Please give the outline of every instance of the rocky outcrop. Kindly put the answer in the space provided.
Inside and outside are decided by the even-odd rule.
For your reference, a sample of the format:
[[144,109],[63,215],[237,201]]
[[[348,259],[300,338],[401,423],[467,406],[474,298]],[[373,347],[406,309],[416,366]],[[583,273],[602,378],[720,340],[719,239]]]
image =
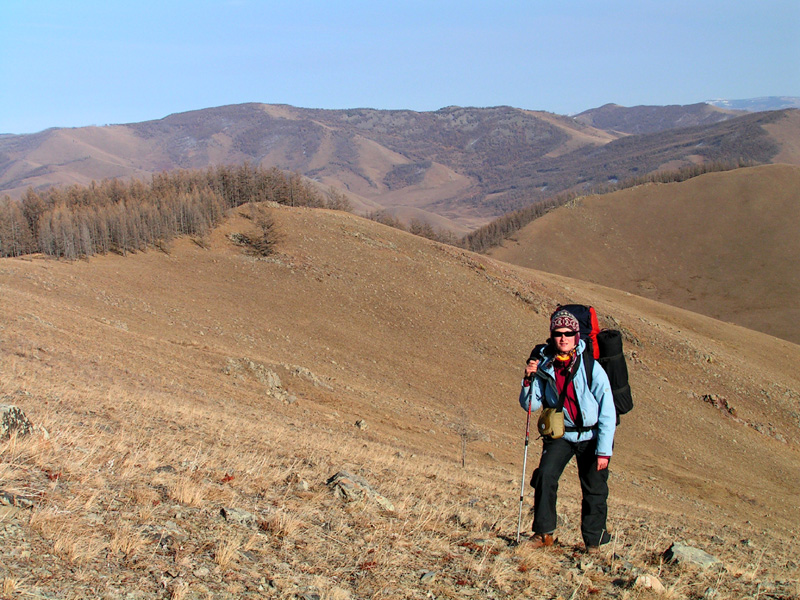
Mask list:
[[228,358],[223,371],[227,375],[236,377],[243,380],[246,377],[253,378],[265,387],[267,395],[286,403],[291,404],[297,401],[297,398],[282,387],[280,377],[273,371],[262,364],[247,358],[236,359],[232,358]]
[[722,562],[717,558],[703,551],[680,542],[675,542],[664,553],[664,557],[667,562],[674,562],[680,564],[693,566],[702,570],[713,568],[722,568]]
[[19,436],[28,435],[34,428],[22,410],[18,406],[7,404],[0,404],[0,439],[4,439],[9,437],[15,433]]
[[385,510],[391,512],[395,511],[394,505],[386,498],[374,490],[370,484],[363,478],[346,471],[340,471],[327,480],[327,485],[331,487],[336,495],[347,502],[362,500],[368,500],[376,503]]

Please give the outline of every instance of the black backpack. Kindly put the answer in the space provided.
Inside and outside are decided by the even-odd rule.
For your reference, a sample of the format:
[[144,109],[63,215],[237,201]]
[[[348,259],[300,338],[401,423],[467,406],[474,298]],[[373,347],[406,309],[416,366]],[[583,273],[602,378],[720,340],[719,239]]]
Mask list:
[[[596,359],[608,376],[612,393],[617,416],[617,425],[620,421],[620,415],[630,412],[633,408],[633,401],[628,379],[627,365],[623,350],[622,335],[619,330],[607,329],[599,330],[595,309],[589,306],[572,304],[560,306],[555,310],[566,310],[575,316],[580,326],[580,334],[587,347],[582,356],[588,385],[591,389],[593,378],[593,365]],[[546,344],[539,344],[532,350],[529,360],[541,360],[551,340]]]

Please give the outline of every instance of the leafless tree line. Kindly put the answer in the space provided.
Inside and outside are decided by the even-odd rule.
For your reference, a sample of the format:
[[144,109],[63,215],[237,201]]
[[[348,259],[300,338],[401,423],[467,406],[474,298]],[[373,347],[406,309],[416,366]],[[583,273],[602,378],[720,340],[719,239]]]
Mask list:
[[138,180],[124,182],[114,179],[95,182],[88,186],[52,187],[40,192],[29,189],[20,201],[13,201],[7,196],[0,201],[0,256],[17,256],[39,252],[52,256],[73,259],[111,252],[123,254],[163,246],[179,235],[203,236],[221,220],[227,210],[249,202],[275,201],[281,204],[349,210],[349,202],[343,194],[333,191],[326,195],[319,192],[297,173],[288,174],[276,169],[267,169],[246,165],[211,167],[204,171],[172,171],[154,175],[149,183]]

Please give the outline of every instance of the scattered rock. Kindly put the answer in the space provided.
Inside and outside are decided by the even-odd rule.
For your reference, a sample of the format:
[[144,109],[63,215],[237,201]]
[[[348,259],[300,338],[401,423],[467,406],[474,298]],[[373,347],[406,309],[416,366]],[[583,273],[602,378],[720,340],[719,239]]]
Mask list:
[[287,365],[282,365],[295,376],[305,380],[311,383],[316,387],[320,387],[329,390],[333,390],[332,386],[327,383],[308,369],[304,367],[295,365]]
[[28,435],[33,429],[32,425],[21,409],[15,405],[5,404],[0,404],[0,439],[9,438],[14,432],[19,436]]
[[157,545],[163,552],[174,552],[175,548],[185,541],[187,536],[185,532],[181,531],[177,524],[172,521],[168,521],[162,525],[146,525],[141,528],[142,537],[146,540]]
[[706,402],[718,409],[726,412],[732,416],[737,417],[737,410],[730,404],[726,398],[715,394],[705,394],[702,398],[704,402]]
[[308,482],[300,477],[295,473],[291,473],[285,480],[286,484],[301,492],[307,492],[310,490],[310,486]]
[[11,506],[26,509],[32,509],[34,505],[34,500],[30,498],[2,490],[0,490],[0,506]]
[[675,562],[679,564],[690,565],[694,566],[703,570],[713,567],[718,568],[722,566],[722,562],[717,558],[709,554],[702,550],[689,546],[679,542],[677,542],[664,552],[664,557],[667,562]]
[[249,512],[242,509],[234,508],[227,508],[223,507],[220,511],[220,514],[226,521],[236,523],[248,527],[255,527],[258,522],[256,516]]
[[663,593],[666,591],[664,586],[658,578],[652,575],[643,574],[637,577],[634,583],[634,588],[649,589],[657,593]]
[[426,571],[421,575],[420,580],[421,583],[425,584],[433,582],[437,574],[437,571]]
[[369,427],[364,419],[360,419],[355,422],[355,426],[357,427],[361,430],[365,430]]
[[374,501],[382,508],[390,512],[394,512],[395,508],[389,500],[375,491],[366,480],[359,476],[350,473],[346,471],[340,471],[326,481],[327,485],[334,489],[335,494],[339,497],[348,502],[356,501],[362,499],[368,499]]

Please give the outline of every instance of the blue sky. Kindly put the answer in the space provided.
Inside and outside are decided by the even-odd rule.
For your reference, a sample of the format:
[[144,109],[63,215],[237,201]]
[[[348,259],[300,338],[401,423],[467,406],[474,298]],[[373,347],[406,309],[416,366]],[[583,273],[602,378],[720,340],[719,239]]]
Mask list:
[[287,2],[250,0],[72,1],[3,0],[0,12],[0,133],[29,133],[48,128],[135,122],[160,118],[175,112],[246,102],[280,103],[312,108],[371,108],[427,111],[449,106],[507,106],[571,114],[610,102],[631,106],[643,104],[688,104],[716,98],[737,99],[777,95],[800,96],[800,2],[796,0],[585,0],[469,1],[296,0]]

